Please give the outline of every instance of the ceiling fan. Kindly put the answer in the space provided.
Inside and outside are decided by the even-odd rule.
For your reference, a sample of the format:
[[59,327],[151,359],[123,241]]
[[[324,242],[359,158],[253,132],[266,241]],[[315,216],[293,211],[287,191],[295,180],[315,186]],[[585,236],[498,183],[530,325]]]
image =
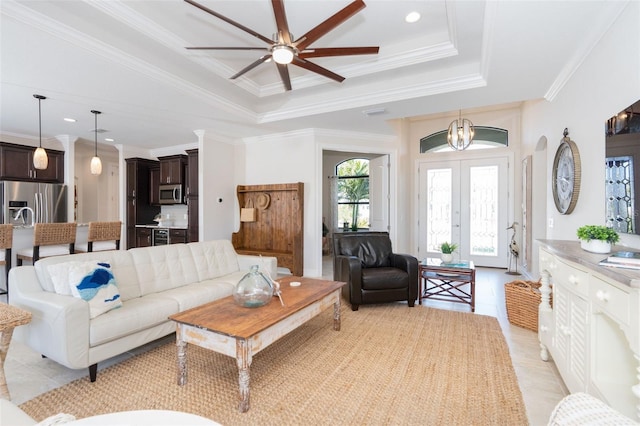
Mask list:
[[308,47],[314,42],[366,7],[365,3],[361,0],[354,1],[300,37],[294,40],[288,26],[283,0],[271,0],[276,22],[277,31],[272,40],[192,0],[183,0],[186,2],[242,30],[266,43],[268,47],[186,47],[191,50],[266,50],[264,55],[229,78],[235,79],[261,64],[272,60],[276,65],[286,90],[292,90],[288,67],[288,64],[295,65],[342,83],[345,78],[308,60],[310,58],[321,57],[377,54],[380,47],[348,47],[326,48],[314,48]]

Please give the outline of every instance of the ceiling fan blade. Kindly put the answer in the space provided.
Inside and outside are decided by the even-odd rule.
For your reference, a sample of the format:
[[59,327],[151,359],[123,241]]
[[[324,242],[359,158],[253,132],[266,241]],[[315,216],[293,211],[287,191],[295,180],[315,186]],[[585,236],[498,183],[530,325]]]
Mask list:
[[332,79],[338,82],[341,82],[345,80],[345,78],[329,70],[311,62],[299,57],[294,57],[293,64],[324,76],[328,78]]
[[251,70],[261,64],[267,61],[272,57],[271,53],[264,55],[231,77],[229,78],[231,79],[235,79],[239,77],[245,73]]
[[289,74],[287,65],[285,64],[280,64],[276,63],[278,70],[286,90],[288,91],[292,90],[291,82]]
[[186,47],[186,49],[191,50],[269,50],[268,48],[262,47]]
[[365,7],[366,7],[365,3],[361,0],[356,0],[320,24],[309,31],[293,43],[296,48],[300,50],[303,50],[312,43],[345,21]]
[[273,44],[273,41],[266,37],[226,17],[192,0],[183,0],[186,2],[214,16],[240,29],[269,44]]
[[278,31],[279,37],[279,41],[287,45],[291,44],[291,37],[289,29],[285,11],[284,4],[282,0],[272,0],[272,5],[274,13]]
[[299,53],[298,57],[305,58],[338,56],[358,55],[377,54],[379,50],[379,47],[345,47],[341,48],[319,48],[315,49],[311,48]]

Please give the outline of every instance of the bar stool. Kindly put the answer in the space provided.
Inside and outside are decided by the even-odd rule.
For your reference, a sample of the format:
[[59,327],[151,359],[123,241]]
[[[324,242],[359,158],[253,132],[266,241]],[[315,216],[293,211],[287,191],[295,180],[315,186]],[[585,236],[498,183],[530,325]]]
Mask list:
[[0,224],[0,265],[4,265],[5,269],[5,281],[6,289],[4,290],[0,289],[0,294],[8,294],[8,278],[9,270],[11,267],[11,251],[12,247],[13,225],[9,224]]
[[24,260],[31,261],[33,264],[41,258],[61,255],[74,254],[77,224],[73,223],[36,223],[34,226],[34,239],[33,248],[19,250],[17,253],[17,266],[21,266]]
[[120,250],[120,245],[122,222],[120,221],[113,221],[109,222],[89,222],[88,235],[88,242],[77,244],[75,250],[77,253],[84,252],[88,252],[114,250]]

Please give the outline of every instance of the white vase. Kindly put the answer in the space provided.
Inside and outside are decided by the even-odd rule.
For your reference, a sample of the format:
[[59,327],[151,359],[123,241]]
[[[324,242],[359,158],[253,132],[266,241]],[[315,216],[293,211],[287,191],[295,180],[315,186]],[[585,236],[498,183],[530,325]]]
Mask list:
[[449,253],[442,253],[441,258],[441,260],[445,263],[451,263],[453,259],[453,254]]
[[587,241],[585,240],[581,240],[581,248],[586,251],[594,253],[606,254],[611,252],[611,243],[601,240],[591,240]]

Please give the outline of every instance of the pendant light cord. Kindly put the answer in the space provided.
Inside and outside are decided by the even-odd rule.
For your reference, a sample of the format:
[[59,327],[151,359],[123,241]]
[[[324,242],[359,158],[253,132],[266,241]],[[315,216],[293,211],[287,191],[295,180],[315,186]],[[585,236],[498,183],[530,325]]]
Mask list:
[[39,146],[41,149],[42,145],[41,126],[41,98],[38,98],[39,108]]
[[95,155],[97,158],[97,113],[98,115],[97,111],[94,111],[95,124],[94,127],[94,137],[95,145],[94,143],[95,149]]
[[93,113],[95,118],[94,139],[95,145],[94,143],[95,149],[95,157],[97,157],[97,135],[98,131],[97,122],[97,118],[98,114],[101,114],[101,111],[95,110],[91,110],[91,113]]

